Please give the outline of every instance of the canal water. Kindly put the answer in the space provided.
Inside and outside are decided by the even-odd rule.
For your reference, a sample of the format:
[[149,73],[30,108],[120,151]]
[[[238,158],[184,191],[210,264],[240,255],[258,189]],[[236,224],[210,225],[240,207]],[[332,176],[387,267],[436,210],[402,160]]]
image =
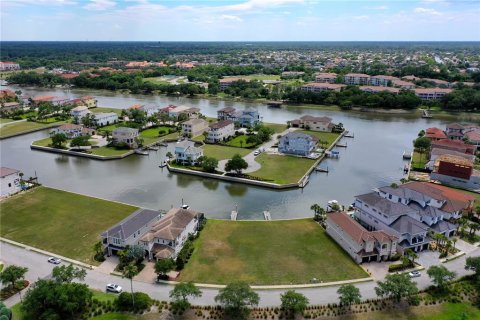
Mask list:
[[283,123],[306,114],[331,117],[334,122],[340,122],[355,135],[354,139],[344,139],[348,147],[339,149],[340,159],[328,159],[322,163],[322,167],[328,167],[329,173],[313,173],[306,188],[278,191],[246,185],[171,173],[158,167],[167,152],[164,147],[157,152],[150,152],[149,156],[133,155],[122,160],[100,161],[31,150],[29,146],[31,142],[49,136],[46,130],[0,141],[2,165],[22,170],[26,177],[37,175],[41,183],[48,186],[154,209],[165,209],[185,203],[211,217],[229,219],[231,210],[238,206],[238,219],[263,219],[263,210],[271,211],[272,219],[295,218],[313,216],[309,206],[315,203],[325,206],[328,201],[334,199],[345,205],[352,204],[355,195],[369,192],[373,188],[400,181],[405,163],[402,159],[403,150],[412,150],[412,141],[420,130],[432,126],[445,127],[445,122],[433,119],[422,119],[412,115],[386,115],[333,111],[288,107],[273,109],[258,103],[233,102],[175,97],[121,94],[104,91],[22,88],[24,95],[50,95],[76,97],[89,94],[96,97],[100,107],[125,108],[136,103],[164,106],[170,104],[196,106],[207,116],[215,117],[218,109],[229,105],[241,110],[248,107],[258,108],[264,122]]

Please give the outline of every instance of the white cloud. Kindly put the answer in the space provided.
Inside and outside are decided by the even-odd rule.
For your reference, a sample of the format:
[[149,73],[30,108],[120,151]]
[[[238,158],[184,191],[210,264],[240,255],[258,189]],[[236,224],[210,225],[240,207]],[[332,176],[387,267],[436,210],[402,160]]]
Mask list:
[[388,6],[382,5],[383,6],[372,7],[373,10],[387,10],[388,8]]
[[116,2],[111,0],[90,0],[90,3],[89,3],[83,7],[83,8],[87,10],[98,11],[103,11],[109,9],[110,9],[116,6]]
[[77,1],[71,0],[2,0],[0,2],[3,8],[4,7],[13,7],[29,5],[54,6],[70,5],[77,4]]
[[442,13],[434,9],[418,7],[414,9],[414,13],[428,15],[432,15],[437,16],[442,15]]
[[257,9],[263,9],[271,7],[277,7],[285,5],[294,4],[304,3],[304,0],[250,0],[245,2],[237,4],[221,6],[213,7],[208,7],[214,11],[247,11]]
[[241,22],[243,21],[243,19],[237,16],[233,15],[222,15],[221,18],[223,20],[227,20]]

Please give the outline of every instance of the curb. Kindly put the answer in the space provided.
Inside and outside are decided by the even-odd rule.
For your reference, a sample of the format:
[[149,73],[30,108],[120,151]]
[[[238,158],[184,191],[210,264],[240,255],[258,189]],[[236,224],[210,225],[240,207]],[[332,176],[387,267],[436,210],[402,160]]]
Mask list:
[[52,253],[48,251],[36,248],[11,240],[1,237],[0,238],[0,242],[4,242],[22,248],[26,250],[32,251],[48,256],[56,257],[59,258],[64,261],[92,270],[96,268],[95,266],[84,263],[73,259],[58,255],[59,254]]
[[441,263],[446,263],[456,259],[462,256],[466,255],[466,253],[462,251],[460,251],[460,252],[451,257],[442,259],[441,260],[440,259]]

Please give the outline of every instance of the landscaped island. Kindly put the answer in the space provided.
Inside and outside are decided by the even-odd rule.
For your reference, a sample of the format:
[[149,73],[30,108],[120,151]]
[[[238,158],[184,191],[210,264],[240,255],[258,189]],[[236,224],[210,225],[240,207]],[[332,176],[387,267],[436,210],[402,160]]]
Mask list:
[[181,274],[180,281],[192,281],[200,283],[217,283],[224,284],[229,282],[233,279],[243,280],[253,285],[294,284],[317,282],[325,282],[363,278],[367,278],[368,274],[355,263],[324,231],[317,223],[310,219],[283,221],[231,221],[209,220],[200,236],[195,242],[195,250],[190,260]]

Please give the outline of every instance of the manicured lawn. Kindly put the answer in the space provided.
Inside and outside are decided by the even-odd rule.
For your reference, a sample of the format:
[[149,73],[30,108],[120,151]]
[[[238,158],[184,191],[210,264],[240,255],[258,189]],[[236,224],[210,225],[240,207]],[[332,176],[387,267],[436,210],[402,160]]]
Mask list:
[[131,151],[132,150],[124,149],[116,149],[112,147],[108,147],[104,146],[105,147],[96,148],[92,148],[91,150],[91,154],[95,155],[104,156],[115,156],[122,155]]
[[333,281],[369,277],[366,273],[330,238],[320,226],[310,219],[283,221],[237,221],[215,220],[211,219],[194,243],[195,249],[193,254],[180,276],[180,281],[192,281],[200,283],[215,283],[224,284],[236,280],[244,280],[253,285],[309,283],[311,279],[316,278],[322,281]]
[[23,320],[23,312],[22,314],[20,307],[21,309],[21,303],[17,303],[11,308],[12,314],[12,320]]
[[33,131],[38,129],[54,127],[57,124],[65,123],[63,122],[54,122],[42,123],[27,121],[21,121],[23,122],[18,122],[10,124],[3,125],[0,129],[0,137],[4,137],[27,132]]
[[240,148],[250,148],[255,146],[255,143],[247,143],[248,136],[246,135],[241,135],[234,138],[227,142],[225,143],[229,146]]
[[49,146],[52,142],[51,138],[44,138],[46,139],[37,140],[32,143],[33,145],[40,146]]
[[315,162],[315,160],[291,156],[262,154],[256,157],[256,161],[261,164],[262,168],[249,174],[253,176],[269,180],[274,183],[280,184],[297,183],[301,178]]
[[170,84],[167,80],[166,78],[162,77],[152,77],[150,78],[144,78],[142,79],[146,82],[150,82],[156,84],[168,85]]
[[320,141],[325,141],[326,143],[322,146],[326,147],[329,147],[338,137],[340,135],[339,133],[325,132],[321,132],[306,130],[301,130],[300,132],[308,134],[315,136],[319,138],[319,145],[321,145]]
[[[403,308],[392,310],[370,312],[340,317],[334,319],[343,320],[384,320],[388,319],[403,320],[447,320],[476,319],[480,319],[480,309],[477,308],[468,303],[445,303],[440,305]],[[462,319],[462,314],[466,315]]]
[[288,125],[284,124],[268,123],[264,123],[262,124],[266,127],[272,128],[277,134],[282,132],[286,130]]
[[203,142],[204,141],[206,137],[202,134],[198,136],[192,138],[193,141]]
[[109,293],[96,290],[91,290],[93,294],[93,299],[95,299],[102,302],[107,301],[114,301],[118,295],[113,293]]
[[159,127],[151,128],[144,130],[140,132],[140,136],[143,140],[143,144],[146,145],[157,142],[164,139],[164,136],[159,137],[159,131],[162,130],[167,131],[172,128],[161,126]]
[[226,146],[217,145],[213,144],[206,144],[203,148],[205,156],[212,157],[216,158],[217,160],[230,159],[236,154],[240,154],[242,157],[246,155],[251,152],[253,151],[248,149],[242,148],[238,148]]
[[52,252],[87,263],[98,264],[92,260],[93,246],[99,239],[100,233],[135,211],[137,207],[107,201],[45,187],[38,187],[25,193],[9,198],[0,202],[0,235],[6,238]]
[[0,124],[8,123],[14,121],[13,119],[1,118],[0,119]]
[[106,113],[113,112],[120,116],[123,109],[113,108],[102,107],[99,107],[90,109],[92,112],[97,113],[102,113],[100,112]]
[[422,154],[416,151],[413,152],[412,161],[412,169],[424,169],[426,164],[428,161],[428,157],[427,153],[424,153]]

